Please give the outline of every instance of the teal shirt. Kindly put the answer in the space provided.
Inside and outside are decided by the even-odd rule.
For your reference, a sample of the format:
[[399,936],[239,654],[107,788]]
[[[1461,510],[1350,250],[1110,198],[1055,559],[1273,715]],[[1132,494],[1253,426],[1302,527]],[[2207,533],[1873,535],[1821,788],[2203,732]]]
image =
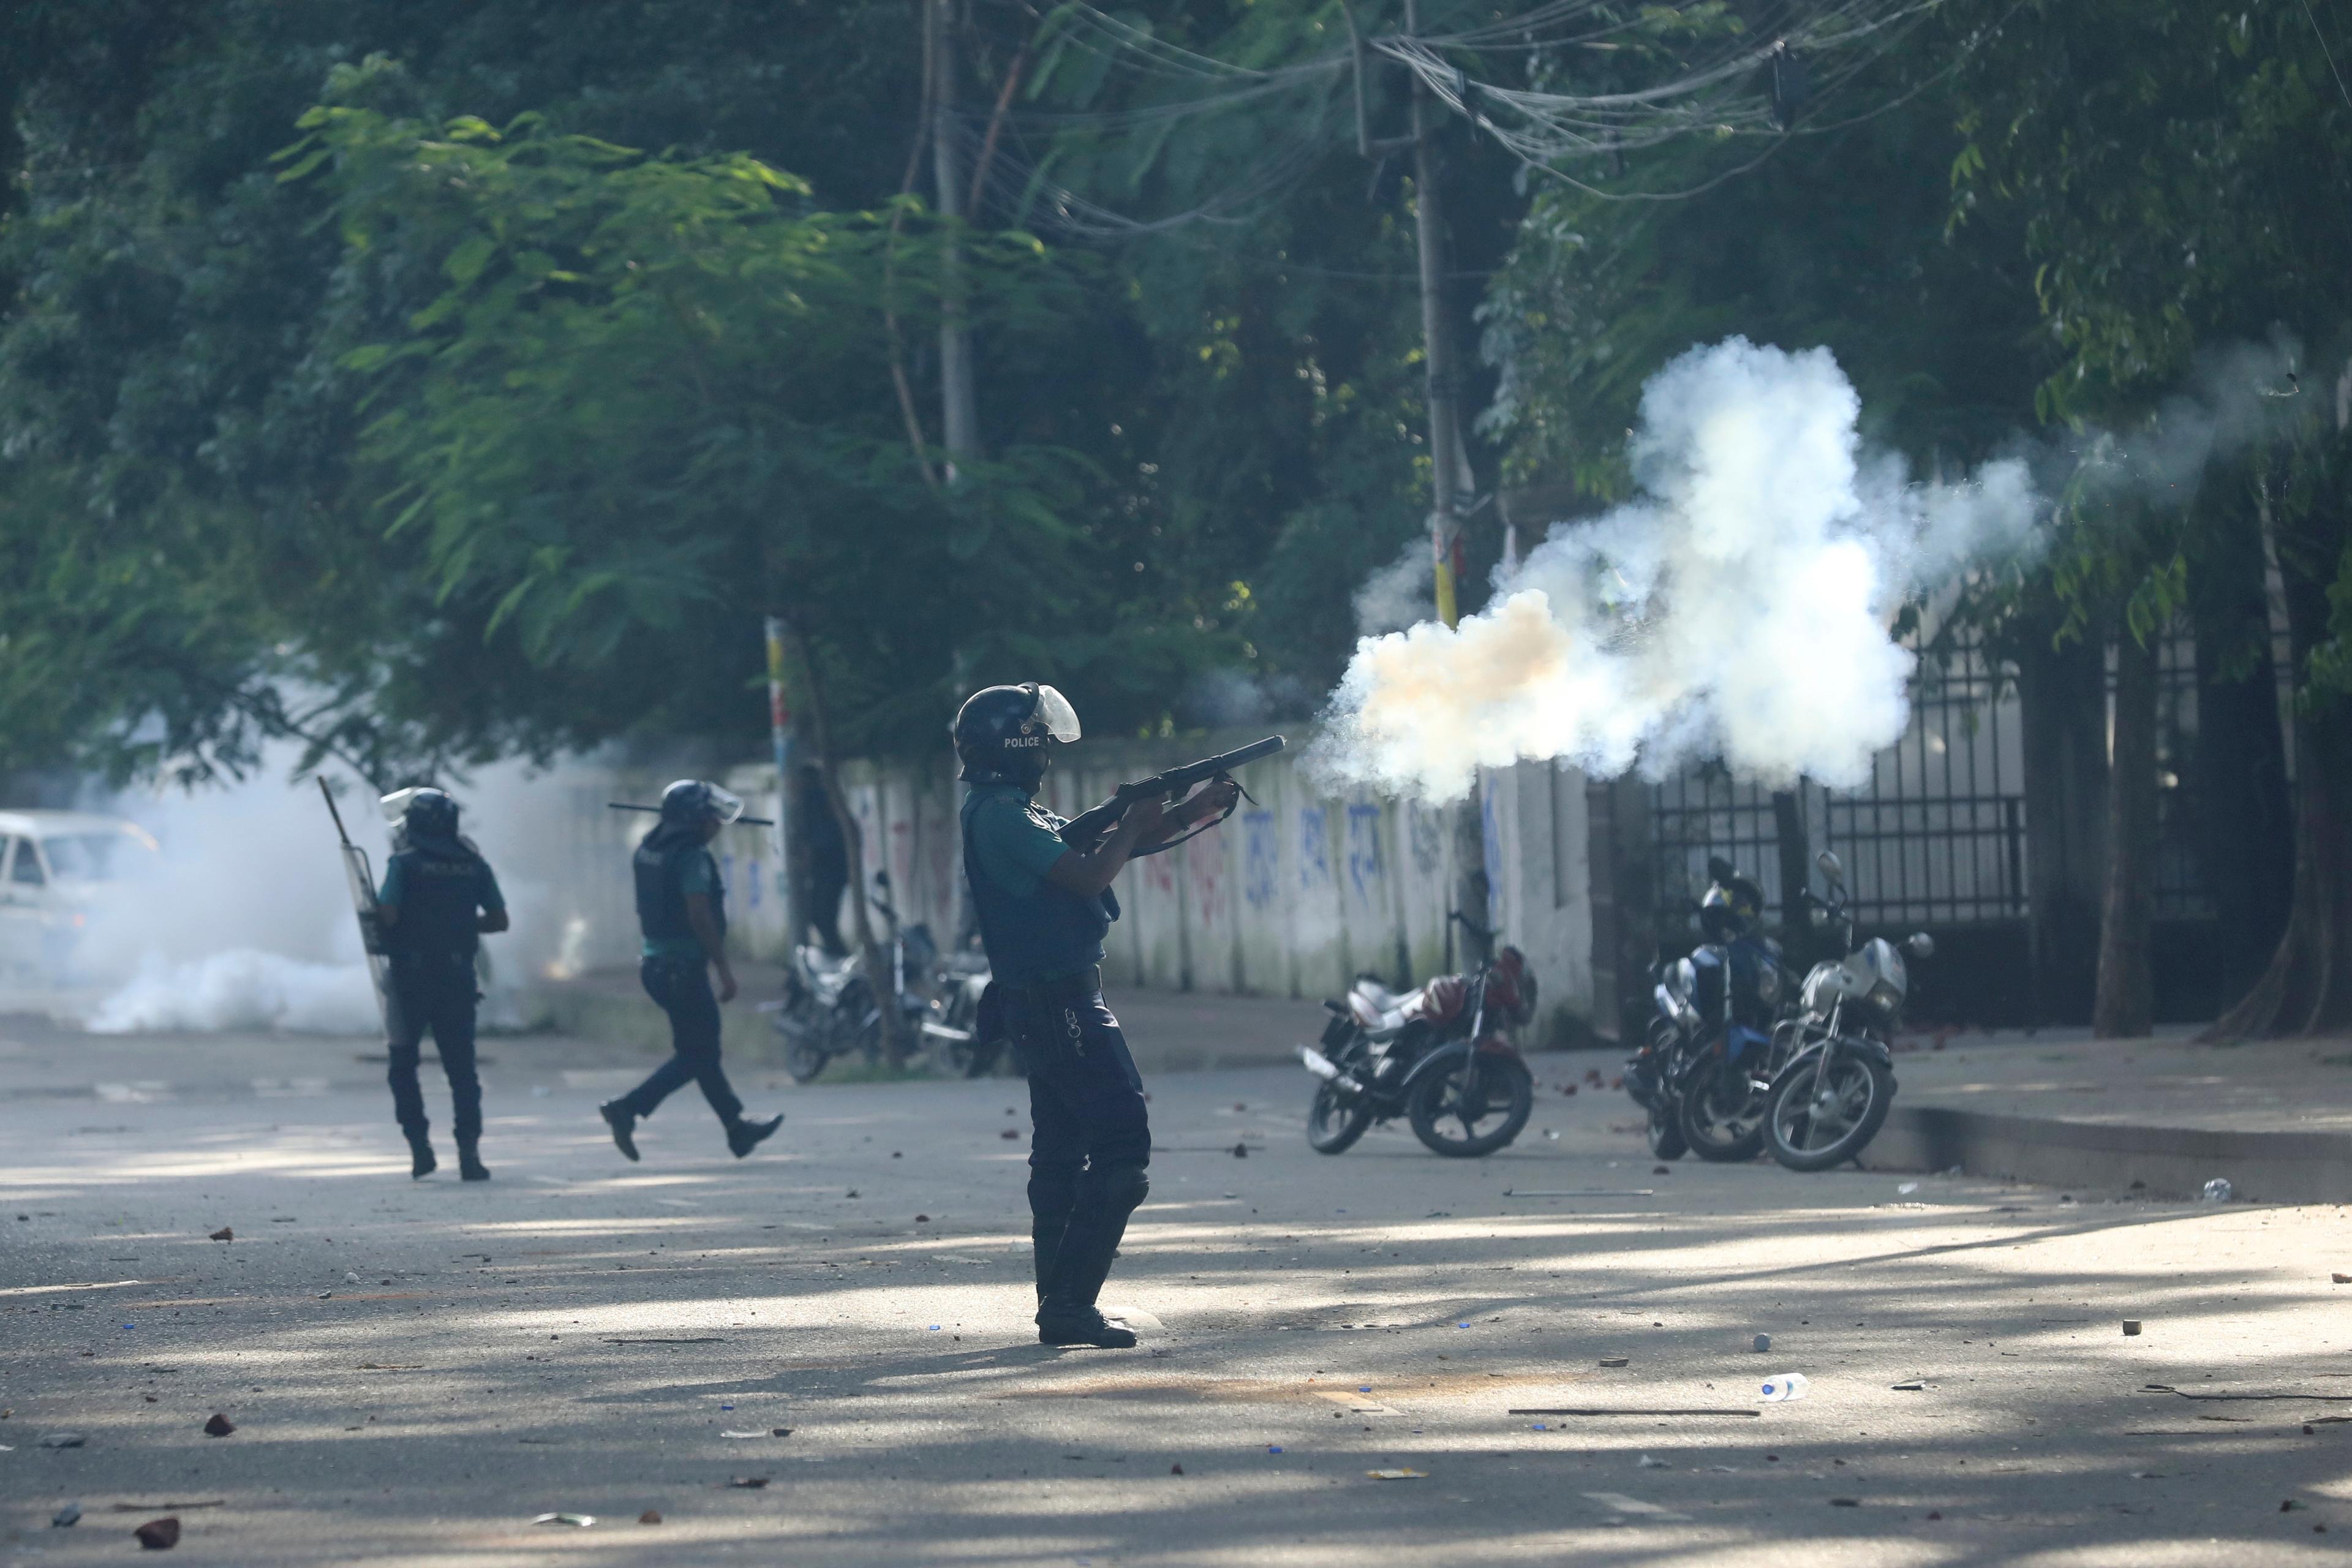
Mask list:
[[1044,881],[1046,870],[1070,848],[1055,829],[1059,821],[1013,784],[985,784],[971,788],[971,827],[973,851],[982,873],[1017,899],[1034,896]]
[[968,794],[961,815],[972,893],[995,979],[1011,986],[1033,985],[1084,973],[1104,960],[1103,940],[1115,910],[1108,894],[1086,900],[1052,885],[1045,872],[1070,849],[1058,832],[1063,821],[1013,785],[976,784]]
[[[678,873],[682,893],[712,896],[718,889],[716,863],[706,849],[698,853],[682,857]],[[648,958],[700,959],[706,956],[700,942],[690,934],[685,937],[666,939],[645,938],[642,947],[643,956]]]

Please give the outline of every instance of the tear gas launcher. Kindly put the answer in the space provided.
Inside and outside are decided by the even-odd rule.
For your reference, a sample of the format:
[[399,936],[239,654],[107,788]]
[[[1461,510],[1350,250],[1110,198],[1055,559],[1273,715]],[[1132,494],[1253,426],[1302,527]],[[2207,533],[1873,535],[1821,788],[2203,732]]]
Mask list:
[[[1062,838],[1075,849],[1087,852],[1118,822],[1130,805],[1149,797],[1173,802],[1202,783],[1228,777],[1234,769],[1284,750],[1286,741],[1278,735],[1267,737],[1230,752],[1187,763],[1141,780],[1121,784],[1109,799],[1067,823],[1061,831]],[[1184,840],[1180,837],[1154,847],[1149,853],[1165,849]],[[1188,838],[1217,824],[1208,821],[1182,837]]]
[[371,866],[365,850],[350,840],[333,795],[323,776],[317,780],[340,839],[341,850],[372,980],[388,1035],[396,1032],[397,998],[390,978],[390,961]]

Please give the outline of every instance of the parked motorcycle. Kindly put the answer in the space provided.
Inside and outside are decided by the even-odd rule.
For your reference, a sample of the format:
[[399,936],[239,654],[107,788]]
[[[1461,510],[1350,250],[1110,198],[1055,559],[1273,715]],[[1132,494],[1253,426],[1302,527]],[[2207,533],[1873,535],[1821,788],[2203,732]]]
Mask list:
[[943,955],[939,963],[940,996],[932,1002],[920,1027],[927,1046],[947,1075],[979,1079],[992,1073],[1009,1042],[1001,1029],[983,1027],[980,1004],[992,975],[985,953],[974,949]]
[[1811,905],[1811,919],[1816,931],[1832,939],[1843,957],[1814,964],[1801,988],[1801,1016],[1790,1023],[1787,1060],[1776,1063],[1764,1094],[1764,1142],[1777,1161],[1793,1171],[1822,1171],[1858,1157],[1885,1122],[1895,1092],[1891,1045],[1908,992],[1904,952],[1923,959],[1934,954],[1934,940],[1923,931],[1896,945],[1879,936],[1856,944],[1840,860],[1826,850],[1816,860],[1831,888],[1830,899]]
[[[882,1041],[880,1006],[859,954],[835,956],[814,942],[794,946],[782,1005],[773,1016],[773,1026],[787,1042],[785,1068],[797,1083],[812,1082],[835,1058],[861,1053],[869,1065],[879,1063]],[[889,896],[888,873],[877,872],[871,906],[887,922],[891,997],[909,1037],[932,1012],[928,989],[939,953],[927,924],[902,924]]]
[[1764,1095],[1757,1076],[1769,1077],[1786,986],[1780,945],[1760,931],[1761,889],[1720,857],[1709,860],[1711,887],[1696,909],[1706,939],[1686,956],[1654,967],[1654,1010],[1643,1045],[1627,1063],[1624,1078],[1628,1092],[1647,1114],[1646,1139],[1655,1158],[1673,1160],[1690,1151],[1711,1162],[1736,1163],[1752,1159],[1763,1144]]
[[1360,976],[1345,1000],[1323,1003],[1330,1016],[1318,1047],[1298,1047],[1301,1062],[1320,1081],[1309,1109],[1307,1139],[1318,1152],[1337,1155],[1353,1145],[1370,1126],[1403,1115],[1426,1148],[1449,1157],[1482,1157],[1509,1144],[1524,1128],[1532,1111],[1534,1082],[1509,1034],[1535,1016],[1538,985],[1520,951],[1507,945],[1472,973],[1438,976],[1415,991],[1392,994],[1374,976]]

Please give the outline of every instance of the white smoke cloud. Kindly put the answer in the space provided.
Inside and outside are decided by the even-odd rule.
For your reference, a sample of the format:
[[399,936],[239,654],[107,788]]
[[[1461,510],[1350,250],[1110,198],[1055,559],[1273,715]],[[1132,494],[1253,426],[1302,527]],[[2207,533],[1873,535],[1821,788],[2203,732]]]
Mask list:
[[265,1031],[356,1035],[376,1033],[380,1016],[369,973],[362,962],[315,964],[246,947],[176,963],[150,956],[129,984],[102,999],[86,1023],[92,1033]]
[[[92,803],[93,809],[131,818],[151,832],[161,849],[134,877],[79,889],[88,911],[56,1009],[79,1015],[94,1032],[267,1030],[374,1036],[382,1026],[331,824],[313,782],[292,777],[295,749],[273,746],[243,783],[126,794]],[[489,857],[514,922],[510,931],[487,937],[486,1021],[516,1016],[520,986],[581,946],[578,911],[560,907],[556,886],[570,869],[562,812],[567,774],[536,773],[519,762],[484,768],[449,787],[464,807],[462,828]],[[373,791],[343,777],[338,799],[344,823],[381,881],[390,844]]]
[[1628,455],[1643,496],[1593,521],[1556,525],[1486,609],[1450,630],[1432,621],[1362,639],[1331,705],[1323,765],[1341,781],[1444,800],[1465,794],[1477,767],[1560,757],[1608,776],[1637,764],[1654,773],[1699,757],[1719,757],[1739,773],[1778,782],[1801,774],[1848,788],[1867,778],[1872,755],[1902,734],[1912,656],[1893,640],[1888,624],[1907,594],[1947,579],[1971,560],[2029,546],[2042,508],[2022,462],[1995,462],[1961,485],[1911,484],[1898,457],[1864,452],[1858,436],[1859,398],[1825,348],[1793,353],[1736,338],[1681,355],[1646,385]]
[[1352,601],[1359,634],[1368,637],[1408,628],[1434,616],[1435,606],[1431,546],[1425,536],[1409,542],[1396,560],[1373,574],[1357,591]]

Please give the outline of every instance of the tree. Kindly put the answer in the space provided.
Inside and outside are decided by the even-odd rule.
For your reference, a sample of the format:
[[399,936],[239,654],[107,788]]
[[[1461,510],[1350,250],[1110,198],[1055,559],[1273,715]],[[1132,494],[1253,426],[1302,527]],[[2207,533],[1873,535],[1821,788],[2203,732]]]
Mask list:
[[2346,357],[2347,285],[2341,262],[2352,235],[2352,101],[2329,57],[2319,15],[2298,5],[2223,5],[2209,0],[2031,2],[2001,11],[1984,6],[1976,46],[1957,76],[1971,141],[1955,167],[1963,215],[2005,209],[2021,218],[2044,316],[2067,359],[2038,395],[2046,416],[2157,427],[2203,358],[2226,346],[2279,339],[2287,371],[2259,384],[2244,363],[2231,372],[2207,431],[2229,462],[2206,468],[2187,506],[2164,497],[2177,530],[2171,549],[2150,551],[2136,528],[2085,533],[2105,579],[2137,578],[2126,601],[2167,600],[2191,560],[2247,547],[2243,531],[2262,518],[2282,574],[2297,697],[2294,899],[2285,931],[2262,978],[2213,1027],[2224,1037],[2311,1030],[2352,1019],[2352,757],[2347,757],[2347,544],[2352,541],[2352,439],[2332,399],[2301,394],[2331,385]]
[[[829,799],[855,863],[859,829],[838,783],[841,756],[909,721],[909,691],[928,696],[956,652],[1008,639],[1067,575],[1068,514],[1085,476],[1066,453],[1013,446],[943,491],[929,484],[878,395],[844,397],[844,388],[882,390],[881,247],[901,238],[878,217],[814,209],[806,184],[746,155],[653,156],[520,118],[501,131],[470,117],[438,127],[335,103],[303,117],[307,137],[283,153],[286,181],[317,178],[331,190],[352,289],[405,297],[423,275],[443,285],[395,337],[345,346],[340,367],[373,378],[352,482],[391,540],[415,539],[436,598],[532,668],[592,681],[652,660],[696,619],[717,615],[756,626],[754,609],[782,617],[798,649]],[[957,233],[961,309],[1014,331],[1054,302],[1050,265],[1034,239]],[[861,900],[852,902],[870,974],[885,973]],[[721,663],[692,679],[736,689],[742,673]],[[347,99],[363,86],[363,67],[338,81]]]

